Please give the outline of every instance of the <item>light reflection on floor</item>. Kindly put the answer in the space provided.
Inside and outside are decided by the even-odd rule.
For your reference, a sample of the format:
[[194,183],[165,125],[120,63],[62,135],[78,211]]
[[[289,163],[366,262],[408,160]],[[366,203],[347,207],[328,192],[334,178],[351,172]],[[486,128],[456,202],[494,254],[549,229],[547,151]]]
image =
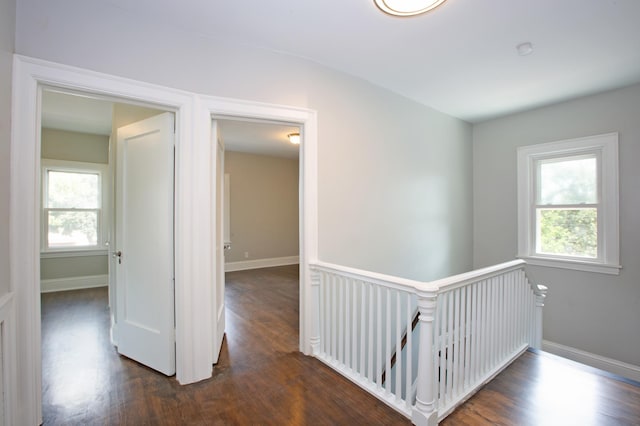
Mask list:
[[[563,426],[600,426],[597,420],[599,413],[599,382],[598,377],[576,368],[571,369],[561,362],[539,364],[531,400],[536,405],[537,424],[544,425],[560,425],[560,419]],[[566,416],[559,416],[558,413],[572,413],[570,421]]]
[[83,306],[66,306],[64,295],[42,295],[58,305],[57,309],[48,310],[48,304],[43,304],[42,321],[43,393],[43,404],[55,407],[56,411],[71,413],[80,411],[100,400],[104,399],[110,388],[110,361],[106,355],[116,350],[109,343],[109,330],[108,309],[104,304],[107,288],[92,290],[101,295],[96,303]]

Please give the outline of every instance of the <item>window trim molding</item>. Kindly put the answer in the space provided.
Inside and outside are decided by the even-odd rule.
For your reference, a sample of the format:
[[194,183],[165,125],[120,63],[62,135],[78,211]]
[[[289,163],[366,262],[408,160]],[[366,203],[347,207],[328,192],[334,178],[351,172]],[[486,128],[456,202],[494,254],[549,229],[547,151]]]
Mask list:
[[[41,158],[41,192],[40,215],[41,219],[40,246],[41,257],[69,257],[102,255],[106,253],[108,249],[107,244],[109,240],[109,226],[111,218],[111,213],[109,203],[110,198],[109,193],[110,172],[109,165],[104,163],[97,163]],[[58,248],[48,248],[46,245],[47,233],[47,227],[45,221],[47,181],[46,180],[46,174],[48,170],[76,172],[98,173],[100,177],[100,208],[98,209],[98,238],[96,246],[82,246],[75,248],[66,247]]]
[[[618,275],[621,268],[619,260],[619,223],[618,132],[518,147],[517,152],[517,165],[518,257],[526,260],[528,264]],[[598,174],[600,189],[599,211],[603,221],[598,225],[602,232],[601,247],[597,248],[602,257],[595,260],[586,260],[556,256],[546,256],[536,253],[532,209],[535,192],[535,161],[552,156],[570,156],[597,152],[600,159]]]

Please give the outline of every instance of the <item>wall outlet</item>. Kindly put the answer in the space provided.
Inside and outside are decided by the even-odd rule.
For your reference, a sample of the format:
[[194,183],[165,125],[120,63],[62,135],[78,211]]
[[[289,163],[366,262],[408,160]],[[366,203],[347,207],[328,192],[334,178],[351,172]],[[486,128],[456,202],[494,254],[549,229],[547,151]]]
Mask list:
[[244,258],[247,259],[249,258],[249,252],[244,252]]

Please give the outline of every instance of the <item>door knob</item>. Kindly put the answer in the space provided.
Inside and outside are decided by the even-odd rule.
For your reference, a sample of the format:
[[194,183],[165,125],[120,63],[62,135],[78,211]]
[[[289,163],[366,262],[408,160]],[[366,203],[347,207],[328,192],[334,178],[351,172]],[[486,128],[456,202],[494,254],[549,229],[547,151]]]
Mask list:
[[119,251],[115,251],[112,253],[112,257],[115,258],[117,257],[118,259],[118,263],[121,264],[122,257],[122,253],[119,249]]

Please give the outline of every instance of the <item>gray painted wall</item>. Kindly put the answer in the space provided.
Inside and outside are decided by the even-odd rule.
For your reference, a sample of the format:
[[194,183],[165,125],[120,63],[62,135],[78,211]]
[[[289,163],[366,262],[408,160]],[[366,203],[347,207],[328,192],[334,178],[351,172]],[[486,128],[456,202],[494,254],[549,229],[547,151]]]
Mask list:
[[0,1],[0,297],[9,291],[9,207],[10,165],[11,113],[12,57],[14,50],[16,6],[15,0]]
[[546,284],[550,288],[544,312],[544,339],[564,345],[640,366],[640,213],[640,169],[637,164],[640,159],[640,84],[628,88],[587,97],[475,125],[473,130],[474,144],[474,265],[479,267],[513,259],[517,251],[516,148],[520,146],[619,131],[620,231],[621,261],[623,268],[618,276],[540,267],[528,267],[529,271],[535,282]]
[[100,275],[106,275],[108,272],[108,259],[107,255],[99,255],[95,256],[85,256],[81,257],[77,256],[54,258],[41,258],[41,279],[59,279],[77,277],[82,277]]
[[62,130],[43,128],[41,136],[41,157],[49,159],[72,161],[107,164],[109,163],[109,136],[66,131]]
[[[299,176],[298,159],[291,159],[237,152],[226,151],[224,160],[225,172],[230,175],[230,215],[231,249],[225,253],[225,262],[232,262],[293,256],[298,256],[299,252],[298,188]],[[245,252],[249,252],[249,258],[244,257]]]
[[17,51],[22,54],[200,93],[310,108],[319,112],[319,251],[321,260],[416,279],[431,279],[467,270],[472,266],[471,125],[355,78],[306,60],[259,49],[211,40],[189,32],[176,30],[150,20],[141,23],[124,10],[101,4],[98,14],[95,2],[68,0],[54,3],[35,0],[22,0],[18,8]]

